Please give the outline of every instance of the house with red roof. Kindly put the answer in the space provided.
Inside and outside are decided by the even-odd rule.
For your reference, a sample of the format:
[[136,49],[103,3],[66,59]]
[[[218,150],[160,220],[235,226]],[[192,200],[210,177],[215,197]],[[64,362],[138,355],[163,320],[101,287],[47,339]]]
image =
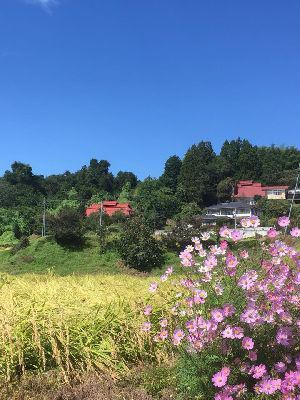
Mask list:
[[257,196],[265,197],[269,199],[286,199],[286,195],[288,186],[283,185],[279,185],[263,186],[260,182],[256,182],[252,180],[242,180],[237,183],[235,189],[234,198],[239,200],[242,199],[252,199]]
[[[102,204],[103,210],[106,215],[111,216],[117,212],[121,212],[122,213],[126,216],[131,216],[133,212],[132,208],[129,203],[120,203],[117,201],[103,201]],[[85,211],[86,216],[90,216],[92,214],[100,211],[101,207],[101,203],[91,204]]]

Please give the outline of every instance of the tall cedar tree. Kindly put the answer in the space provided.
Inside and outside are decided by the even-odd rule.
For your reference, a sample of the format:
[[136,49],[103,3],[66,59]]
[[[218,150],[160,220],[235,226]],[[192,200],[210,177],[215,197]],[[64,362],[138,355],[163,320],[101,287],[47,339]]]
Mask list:
[[187,152],[184,157],[179,178],[179,182],[184,195],[187,202],[195,202],[200,206],[205,205],[205,198],[210,189],[212,184],[211,180],[211,176],[209,172],[210,166],[214,159],[216,157],[210,142],[201,141],[198,145],[193,145]]
[[178,180],[180,173],[182,162],[180,158],[176,155],[172,155],[174,156],[169,157],[165,164],[164,172],[160,179],[163,185],[169,188],[175,193],[177,189]]

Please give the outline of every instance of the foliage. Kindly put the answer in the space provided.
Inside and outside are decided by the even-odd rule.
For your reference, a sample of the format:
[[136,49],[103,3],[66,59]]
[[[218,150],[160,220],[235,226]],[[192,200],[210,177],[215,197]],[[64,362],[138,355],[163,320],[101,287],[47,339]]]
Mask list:
[[119,240],[118,249],[120,255],[126,266],[137,269],[141,271],[149,271],[154,268],[162,265],[164,259],[162,246],[153,236],[153,232],[145,220],[138,215],[127,221],[127,222],[124,226]]
[[218,183],[217,188],[217,197],[219,201],[223,202],[232,200],[234,191],[234,182],[233,178],[229,177],[227,177]]
[[[264,198],[258,200],[256,205],[257,209],[261,211],[261,216],[262,224],[266,226],[273,226],[276,222],[278,215],[288,214],[290,206],[290,200],[271,200]],[[299,224],[300,218],[300,209],[299,205],[294,205],[291,216],[292,223],[295,225]]]
[[178,180],[180,173],[182,162],[180,158],[178,156],[174,155],[174,156],[169,157],[165,164],[164,172],[160,179],[163,185],[167,187],[173,191],[174,194],[177,190]]
[[24,249],[29,246],[30,243],[28,237],[24,236],[22,237],[21,237],[19,241],[13,246],[11,250],[11,254],[15,254],[21,250]]
[[83,233],[82,218],[80,214],[76,209],[72,208],[62,208],[56,215],[50,216],[49,220],[49,224],[50,228],[54,235],[55,239],[57,243],[63,246],[74,247],[74,248],[82,246],[83,241]]
[[194,145],[188,150],[183,159],[179,179],[179,183],[181,184],[184,194],[186,202],[196,202],[199,206],[203,206],[207,189],[212,189],[212,181],[209,172],[209,167],[214,159],[215,155],[210,142],[205,142],[201,141],[198,145]]
[[179,213],[174,216],[174,219],[177,221],[184,221],[188,222],[190,221],[196,216],[201,214],[201,208],[194,202],[190,202],[192,203],[186,203],[182,205],[181,210]]
[[160,181],[152,178],[148,178],[137,186],[134,200],[137,211],[143,214],[145,218],[152,227],[157,229],[162,228],[165,224],[166,220],[174,215],[179,211],[180,203],[176,196],[174,196],[171,189],[161,186],[162,185]]
[[[184,276],[172,280],[173,268],[169,267],[161,277],[161,283],[152,282],[148,290],[156,296],[156,305],[160,294],[167,309],[171,311],[172,316],[163,311],[160,320],[157,315],[159,311],[148,303],[144,311],[147,321],[142,324],[141,330],[152,337],[158,346],[171,344],[181,355],[181,362],[185,366],[179,364],[178,381],[185,394],[197,395],[199,399],[210,398],[217,400],[231,400],[235,398],[248,397],[294,399],[298,398],[300,385],[300,332],[299,309],[300,305],[299,288],[300,281],[299,262],[299,254],[296,249],[286,243],[300,236],[300,229],[296,227],[291,229],[289,241],[280,230],[270,229],[262,243],[257,240],[256,252],[236,245],[243,242],[243,231],[222,227],[219,233],[221,238],[220,242],[207,248],[206,244],[211,235],[203,233],[201,238],[193,236],[192,243],[179,254]],[[257,216],[241,220],[242,227],[258,227],[260,222]],[[277,219],[277,226],[283,230],[291,224],[289,218],[284,216]],[[166,284],[162,283],[169,280],[173,282]]]
[[178,221],[173,225],[169,231],[165,232],[163,238],[163,242],[167,249],[172,251],[176,251],[181,250],[190,242],[190,238],[195,236],[199,236],[201,232],[201,228],[194,223],[195,222],[196,221],[189,220],[193,223],[189,223],[185,220],[181,220],[183,221]]

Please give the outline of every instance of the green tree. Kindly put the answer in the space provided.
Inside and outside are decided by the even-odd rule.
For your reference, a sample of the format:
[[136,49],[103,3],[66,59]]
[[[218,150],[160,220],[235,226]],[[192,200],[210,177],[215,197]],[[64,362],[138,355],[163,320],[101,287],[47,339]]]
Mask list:
[[129,220],[124,224],[118,245],[118,250],[122,259],[126,266],[137,269],[141,271],[150,271],[154,268],[162,265],[164,259],[163,250],[160,242],[157,241],[153,236],[153,232],[143,217],[137,215]]
[[164,172],[160,179],[163,185],[164,186],[168,187],[170,189],[175,193],[177,189],[178,181],[178,180],[180,173],[182,162],[180,158],[176,155],[169,157],[165,164]]
[[76,248],[80,247],[83,243],[83,234],[82,217],[79,212],[79,211],[73,208],[63,208],[55,215],[50,216],[49,221],[49,226],[51,231],[54,235],[56,242],[61,245],[72,248]]
[[196,202],[199,206],[203,206],[205,203],[205,197],[210,190],[213,184],[213,180],[210,171],[210,166],[214,159],[215,155],[211,143],[202,141],[197,145],[193,145],[187,152],[184,157],[179,178],[179,182],[185,198],[186,202]]
[[218,183],[217,188],[217,197],[219,201],[228,201],[232,200],[232,198],[234,190],[234,182],[233,178],[227,177]]

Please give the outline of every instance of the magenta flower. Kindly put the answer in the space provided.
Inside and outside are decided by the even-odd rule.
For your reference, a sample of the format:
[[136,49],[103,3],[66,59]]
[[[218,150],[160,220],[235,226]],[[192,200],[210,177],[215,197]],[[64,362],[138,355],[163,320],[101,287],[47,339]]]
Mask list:
[[229,326],[227,326],[221,333],[221,334],[223,338],[227,338],[234,339],[233,329]]
[[176,346],[180,345],[181,342],[185,336],[185,334],[182,329],[176,329],[173,334],[173,336],[172,340],[174,345]]
[[230,236],[233,241],[236,242],[242,239],[243,237],[243,233],[242,231],[234,230],[232,231],[231,232]]
[[151,292],[155,292],[157,290],[158,286],[157,282],[152,282],[149,287],[149,291]]
[[216,322],[222,322],[224,319],[224,314],[222,309],[213,309],[211,312],[212,319]]
[[242,347],[247,350],[252,350],[254,347],[254,342],[252,338],[248,337],[244,337],[242,341]]
[[233,327],[233,332],[234,338],[239,339],[243,338],[244,334],[243,328],[239,327],[240,326],[237,326]]
[[228,377],[230,373],[230,369],[227,367],[223,367],[220,371],[213,375],[212,380],[213,383],[215,387],[222,387],[226,385],[228,378]]
[[251,372],[254,379],[259,379],[268,372],[267,371],[265,364],[260,364],[260,365],[253,367]]
[[293,338],[293,332],[291,327],[280,327],[277,332],[276,336],[276,340],[278,344],[280,344],[284,346],[290,346]]
[[275,370],[279,373],[284,373],[287,369],[287,368],[285,363],[281,361],[282,362],[277,362],[274,366]]
[[152,311],[152,306],[151,305],[147,305],[144,309],[144,315],[150,315]]
[[290,235],[294,237],[300,237],[300,228],[296,227],[295,227],[290,231]]
[[267,236],[270,238],[274,238],[280,233],[274,228],[270,228],[267,233]]
[[285,216],[282,216],[278,218],[278,222],[277,220],[279,226],[281,227],[285,227],[289,225],[290,224],[290,220],[289,217]]
[[159,323],[161,327],[166,327],[168,324],[168,320],[165,318],[163,318],[159,320]]
[[168,331],[165,329],[163,330],[159,333],[159,338],[163,341],[167,339],[168,337]]
[[141,329],[143,332],[147,332],[151,330],[151,323],[149,322],[144,322],[141,327]]
[[277,390],[280,390],[281,384],[281,379],[264,379],[256,385],[256,389],[258,393],[270,394],[274,394]]

